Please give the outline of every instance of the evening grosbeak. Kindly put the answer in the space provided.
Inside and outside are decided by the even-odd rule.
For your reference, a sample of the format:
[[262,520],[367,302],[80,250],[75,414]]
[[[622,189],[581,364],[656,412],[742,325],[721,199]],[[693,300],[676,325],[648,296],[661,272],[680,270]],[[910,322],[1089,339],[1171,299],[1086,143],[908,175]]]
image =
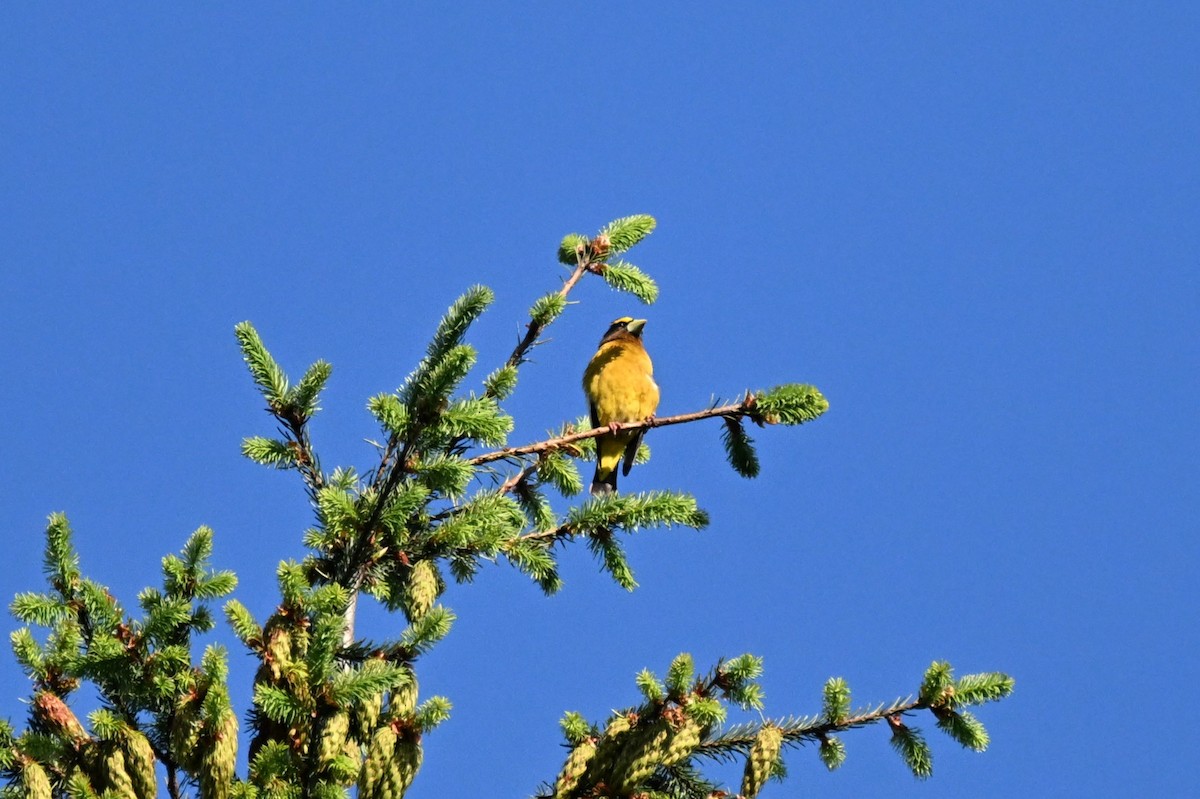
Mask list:
[[622,317],[612,323],[602,338],[598,349],[584,372],[583,388],[588,400],[592,427],[609,426],[611,431],[596,438],[596,469],[591,488],[592,495],[616,492],[617,467],[623,460],[622,475],[628,475],[645,430],[620,431],[615,428],[620,423],[641,422],[653,417],[659,403],[659,387],[654,383],[652,363],[642,342],[642,332],[647,320]]

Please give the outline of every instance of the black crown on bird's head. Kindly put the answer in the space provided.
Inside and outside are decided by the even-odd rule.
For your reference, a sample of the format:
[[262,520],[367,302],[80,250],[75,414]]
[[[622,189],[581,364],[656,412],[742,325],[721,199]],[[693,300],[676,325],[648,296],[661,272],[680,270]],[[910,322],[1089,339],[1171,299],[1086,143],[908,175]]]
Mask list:
[[625,316],[614,320],[602,338],[601,343],[602,343],[626,336],[640,339],[647,320],[643,319],[635,319],[631,317]]

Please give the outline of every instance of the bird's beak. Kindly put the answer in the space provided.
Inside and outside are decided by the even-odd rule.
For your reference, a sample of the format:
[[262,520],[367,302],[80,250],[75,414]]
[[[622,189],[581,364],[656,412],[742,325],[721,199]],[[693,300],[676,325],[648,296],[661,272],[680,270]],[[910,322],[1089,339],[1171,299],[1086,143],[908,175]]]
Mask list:
[[643,328],[647,321],[644,319],[635,319],[627,324],[626,328],[628,332],[634,335],[640,335]]

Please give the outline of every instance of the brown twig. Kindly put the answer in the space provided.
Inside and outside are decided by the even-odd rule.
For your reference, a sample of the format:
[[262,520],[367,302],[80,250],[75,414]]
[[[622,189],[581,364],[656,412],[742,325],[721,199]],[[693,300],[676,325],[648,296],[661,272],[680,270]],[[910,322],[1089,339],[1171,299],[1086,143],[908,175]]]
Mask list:
[[[573,432],[557,437],[517,447],[508,447],[479,455],[469,460],[471,464],[476,465],[531,454],[538,454],[559,449],[573,443],[612,432],[612,428],[608,425],[577,432]],[[628,431],[681,424],[714,417],[739,417],[748,414],[753,407],[754,397],[748,393],[745,398],[739,402],[698,411],[665,417],[653,417],[637,422],[622,423],[615,426],[617,430]]]
[[275,414],[278,419],[285,424],[292,438],[292,444],[297,466],[314,500],[319,492],[324,486],[324,479],[307,431],[307,418],[292,414],[283,415]]
[[537,469],[538,461],[534,461],[508,478],[500,487],[498,493],[503,494],[507,493],[513,490],[523,482],[533,472]]
[[400,443],[394,435],[389,435],[388,439],[384,447],[384,451],[380,458],[380,465],[376,468],[372,484],[372,488],[379,489],[390,473],[388,468],[396,451],[396,447]]
[[[527,325],[526,333],[516,346],[506,362],[506,366],[517,366],[524,362],[524,356],[535,343],[546,326],[532,319]],[[597,268],[585,253],[569,277],[557,293],[564,299],[586,271],[598,272]]]
[[573,535],[577,532],[574,526],[568,522],[548,530],[540,531],[536,531],[518,536],[514,541],[522,542],[529,541],[547,541],[549,546],[553,544],[556,540],[569,537]]

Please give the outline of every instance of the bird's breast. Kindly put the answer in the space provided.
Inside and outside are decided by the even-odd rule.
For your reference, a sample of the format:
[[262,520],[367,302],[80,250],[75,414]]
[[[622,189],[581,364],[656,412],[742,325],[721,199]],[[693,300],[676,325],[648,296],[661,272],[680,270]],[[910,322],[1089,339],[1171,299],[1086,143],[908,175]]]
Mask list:
[[600,350],[589,365],[584,377],[584,390],[595,407],[601,424],[641,421],[655,412],[659,397],[659,389],[653,379],[652,363],[642,347],[606,347]]

